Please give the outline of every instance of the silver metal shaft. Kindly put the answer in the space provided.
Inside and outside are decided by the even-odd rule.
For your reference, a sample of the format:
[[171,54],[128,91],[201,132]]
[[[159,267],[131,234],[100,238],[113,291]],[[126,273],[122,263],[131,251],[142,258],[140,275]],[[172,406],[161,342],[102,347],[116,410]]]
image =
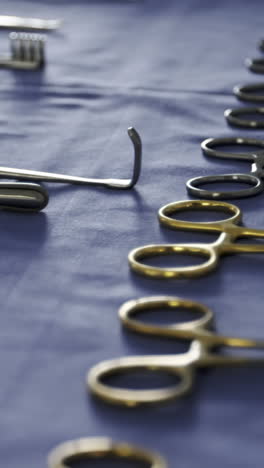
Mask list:
[[34,181],[52,182],[59,183],[68,183],[80,185],[95,185],[118,189],[131,189],[137,182],[141,172],[142,150],[142,145],[140,137],[136,130],[131,127],[128,130],[128,134],[132,142],[134,149],[134,163],[132,175],[131,179],[110,179],[88,178],[45,172],[12,168],[6,167],[0,167],[0,178]]

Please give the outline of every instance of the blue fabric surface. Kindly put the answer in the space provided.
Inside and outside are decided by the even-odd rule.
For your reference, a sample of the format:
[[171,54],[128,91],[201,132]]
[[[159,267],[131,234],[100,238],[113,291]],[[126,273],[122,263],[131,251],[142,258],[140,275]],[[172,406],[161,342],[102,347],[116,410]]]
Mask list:
[[[185,182],[190,177],[249,169],[249,165],[205,159],[199,146],[203,138],[238,135],[263,137],[263,132],[229,129],[222,114],[226,108],[240,106],[232,92],[233,85],[261,81],[261,76],[250,74],[244,65],[244,58],[262,55],[256,49],[256,43],[263,35],[264,2],[258,1],[161,0],[131,1],[15,1],[0,2],[1,13],[66,19],[63,28],[57,33],[49,35],[47,46],[47,66],[43,72],[27,73],[0,70],[0,133],[2,165],[99,177],[127,176],[131,170],[132,150],[125,130],[132,124],[141,134],[144,146],[143,173],[136,190],[127,192],[50,185],[50,203],[44,212],[36,215],[1,213],[0,293],[2,300],[0,319],[0,435],[0,464],[6,468],[46,467],[47,452],[58,443],[76,437],[103,435],[140,444],[164,453],[171,467],[245,468],[262,466],[264,418],[263,403],[264,371],[260,368],[210,370],[198,376],[194,393],[187,398],[160,408],[141,408],[132,410],[104,405],[87,395],[84,376],[90,367],[104,359],[126,355],[178,351],[176,344],[156,339],[133,336],[121,331],[116,311],[124,301],[142,296],[169,293],[201,301],[214,309],[218,332],[262,338],[264,326],[263,305],[263,284],[264,258],[258,255],[223,257],[219,269],[209,276],[194,280],[164,282],[140,278],[130,273],[126,257],[130,249],[146,243],[209,240],[200,234],[168,231],[158,225],[156,211],[166,203],[187,198]],[[244,222],[251,227],[264,228],[263,195],[234,202],[244,210]],[[7,32],[1,32],[1,49],[8,47]]]

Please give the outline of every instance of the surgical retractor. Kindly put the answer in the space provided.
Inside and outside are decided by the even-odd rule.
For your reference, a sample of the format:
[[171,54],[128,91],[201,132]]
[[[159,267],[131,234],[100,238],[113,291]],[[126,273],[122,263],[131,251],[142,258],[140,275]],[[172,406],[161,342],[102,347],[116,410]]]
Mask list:
[[129,189],[136,185],[140,175],[141,170],[142,152],[142,145],[140,137],[136,130],[131,127],[128,130],[128,135],[133,145],[134,151],[134,162],[132,174],[132,177],[128,179],[109,179],[89,178],[66,175],[53,173],[30,170],[19,169],[7,167],[0,167],[0,178],[34,181],[52,182],[55,183],[67,183],[81,185],[93,185],[102,186],[115,189]]

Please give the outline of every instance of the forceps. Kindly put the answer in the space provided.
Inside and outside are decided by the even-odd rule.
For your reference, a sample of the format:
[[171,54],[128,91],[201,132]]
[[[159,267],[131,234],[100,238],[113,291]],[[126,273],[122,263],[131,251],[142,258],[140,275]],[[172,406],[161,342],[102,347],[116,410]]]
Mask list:
[[0,57],[0,68],[4,68],[26,70],[36,70],[40,68],[44,65],[45,61],[44,48],[45,40],[45,36],[39,34],[19,33],[13,32],[9,34],[11,53],[11,58]]
[[[239,198],[251,196],[261,193],[264,189],[264,183],[262,179],[264,178],[264,141],[252,138],[231,137],[227,138],[210,138],[203,141],[201,147],[204,154],[211,157],[234,160],[241,160],[251,162],[251,169],[250,174],[242,174],[238,173],[196,177],[187,181],[186,186],[189,194],[200,198],[214,199]],[[213,191],[205,189],[201,189],[200,186],[204,184],[215,184],[220,182],[245,183],[252,186],[248,188],[229,191]],[[255,146],[261,148],[262,151],[255,151],[251,153],[235,153],[223,151],[214,148],[220,147],[225,145],[234,146]]]
[[[119,310],[119,316],[123,326],[136,333],[182,340],[187,340],[191,342],[188,352],[179,354],[125,357],[102,362],[92,368],[87,377],[87,382],[93,394],[109,403],[123,405],[130,407],[142,404],[164,403],[181,397],[190,391],[194,385],[196,369],[201,367],[226,366],[264,365],[264,359],[239,356],[225,355],[215,351],[216,347],[223,346],[234,348],[238,347],[245,349],[251,348],[264,349],[264,341],[257,341],[245,338],[224,336],[219,335],[210,330],[213,319],[213,312],[203,304],[173,296],[154,296],[126,302]],[[111,375],[124,375],[138,371],[150,372],[154,371],[162,375],[166,374],[177,378],[174,385],[152,389],[142,390],[116,387],[104,381]],[[191,321],[163,325],[149,324],[139,319],[140,313],[156,309],[176,311],[184,309],[198,314],[198,318]]]
[[118,189],[129,189],[135,186],[139,178],[141,170],[142,152],[142,145],[140,137],[136,130],[131,127],[128,130],[128,135],[134,147],[134,165],[131,179],[106,179],[88,178],[65,175],[53,173],[20,169],[5,167],[0,167],[0,178],[23,180],[52,182],[59,183],[67,183],[79,185],[95,185]]
[[[170,228],[191,231],[198,231],[218,233],[219,235],[216,241],[209,243],[169,244],[160,244],[148,245],[134,249],[129,254],[128,258],[131,269],[137,273],[148,277],[169,279],[174,278],[178,279],[198,277],[208,273],[215,269],[219,262],[221,255],[236,253],[264,253],[264,245],[246,244],[237,244],[233,242],[237,239],[243,237],[264,238],[264,230],[252,229],[245,227],[237,226],[242,219],[242,213],[238,207],[234,205],[220,201],[206,200],[188,200],[168,204],[161,208],[158,213],[158,217],[161,224]],[[145,258],[166,256],[176,254],[184,254],[206,258],[204,262],[198,265],[183,267],[156,267],[145,264],[140,261]],[[230,217],[223,220],[208,222],[194,222],[175,219],[171,216],[177,213],[190,210],[209,211],[221,211],[230,215]]]
[[91,460],[91,462],[109,457],[116,459],[120,459],[124,461],[129,460],[142,462],[150,468],[166,468],[167,464],[164,458],[157,453],[140,448],[134,445],[123,442],[115,442],[108,438],[104,437],[99,437],[95,438],[91,437],[68,441],[61,444],[51,451],[48,458],[48,468],[70,468],[73,462],[83,459]]

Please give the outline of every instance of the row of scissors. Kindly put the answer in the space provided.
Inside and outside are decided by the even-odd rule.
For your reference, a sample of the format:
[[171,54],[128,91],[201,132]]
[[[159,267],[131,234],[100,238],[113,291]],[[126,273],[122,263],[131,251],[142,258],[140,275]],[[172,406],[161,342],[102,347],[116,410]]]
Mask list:
[[[233,126],[251,129],[255,129],[264,128],[264,122],[263,117],[264,111],[264,107],[243,107],[245,108],[227,109],[224,114],[229,124]],[[248,84],[235,86],[233,90],[234,94],[240,101],[256,103],[264,103],[264,83],[250,84]],[[264,58],[247,58],[245,63],[249,70],[255,73],[264,74]],[[264,42],[262,39],[258,45],[259,51],[264,52]]]
[[[169,229],[180,230],[206,232],[217,234],[217,239],[210,243],[170,244],[151,244],[139,247],[131,251],[128,258],[130,267],[134,272],[148,277],[169,279],[194,278],[208,273],[215,269],[222,255],[237,253],[264,253],[264,246],[260,244],[246,244],[234,243],[239,238],[264,238],[264,230],[254,229],[238,226],[242,219],[242,213],[237,206],[225,202],[221,200],[240,198],[256,195],[264,190],[264,141],[255,138],[233,137],[210,138],[203,141],[201,145],[202,151],[206,156],[228,160],[242,160],[246,162],[251,162],[251,172],[247,174],[236,173],[196,177],[187,181],[186,185],[188,193],[193,196],[207,200],[190,200],[171,203],[161,208],[158,213],[158,218],[161,225]],[[181,267],[162,267],[153,265],[152,257],[176,256],[181,254],[194,256],[201,260],[200,264],[194,261],[194,265]],[[220,211],[230,216],[218,221],[208,222],[187,221],[180,218],[185,211]],[[239,188],[226,191],[206,189],[200,186],[207,185],[211,186],[220,183],[230,183]],[[240,151],[246,147],[251,148],[249,153]],[[242,87],[235,87],[235,91],[238,95]],[[225,114],[232,115],[234,110],[228,110]],[[252,111],[246,108],[238,110],[245,112]],[[264,51],[264,40],[260,46]],[[247,186],[247,188],[241,188],[241,184]],[[231,152],[230,148],[235,148]],[[264,88],[264,84],[260,85]],[[255,95],[255,99],[259,98]]]
[[[264,141],[256,138],[232,137],[224,138],[211,138],[204,140],[201,144],[201,149],[206,156],[212,158],[218,158],[226,160],[240,160],[251,164],[251,169],[249,174],[239,173],[196,177],[189,180],[186,184],[188,193],[194,197],[210,199],[230,199],[247,197],[259,194],[263,191],[264,187],[263,181],[264,173]],[[251,129],[255,129],[264,128],[264,121],[260,119],[264,114],[264,107],[242,107],[244,108],[227,109],[224,114],[229,124],[234,126]],[[260,103],[264,102],[264,91],[264,83],[238,85],[234,87],[234,93],[237,98],[242,101],[256,103]],[[247,59],[246,63],[251,71],[264,74],[264,59]],[[202,188],[205,185],[212,187],[213,184],[228,184],[228,183],[238,187],[238,189],[228,190],[213,190]],[[259,119],[245,119],[245,117],[253,114],[259,117]],[[260,50],[264,53],[264,40],[259,43]],[[249,147],[249,152],[240,151],[246,147]],[[246,188],[240,188],[242,184],[249,187]],[[228,152],[223,148],[229,148]]]
[[[218,335],[212,328],[214,314],[203,304],[174,296],[152,296],[129,301],[122,305],[119,311],[119,318],[125,328],[135,333],[177,340],[186,340],[190,342],[189,350],[182,354],[131,356],[101,362],[90,369],[87,375],[86,384],[93,394],[108,403],[133,407],[138,405],[164,403],[182,397],[193,388],[198,368],[226,366],[264,365],[264,358],[251,358],[245,355],[225,354],[220,351],[219,347],[225,347],[245,349],[251,348],[264,349],[264,341],[258,341],[246,338]],[[264,238],[264,230],[254,229],[240,225],[242,218],[242,211],[237,206],[220,200],[226,198],[239,198],[257,194],[263,190],[264,186],[262,181],[264,162],[264,141],[252,138],[232,137],[228,138],[211,138],[202,142],[202,151],[208,156],[227,159],[240,159],[252,162],[251,174],[228,174],[190,179],[187,183],[188,194],[210,200],[185,200],[167,204],[158,211],[158,220],[163,227],[175,230],[196,231],[216,234],[216,239],[210,243],[170,244],[150,244],[133,249],[128,256],[130,268],[136,273],[150,278],[169,279],[180,279],[195,278],[213,271],[217,266],[222,255],[244,253],[264,253],[264,245],[251,243],[235,243],[238,238]],[[181,267],[163,267],[153,265],[153,257],[160,261],[160,257],[179,255],[190,255],[202,259],[200,263]],[[161,381],[164,374],[170,377],[170,383],[163,386],[149,386],[149,382],[144,386],[145,379],[140,380],[139,388],[135,388],[135,379],[129,380],[129,374],[141,373],[146,374],[158,374]],[[220,182],[247,183],[249,188],[222,192],[201,189],[200,185]],[[186,212],[197,212],[201,214],[210,211],[222,213],[222,219],[208,222],[186,220]],[[251,153],[225,152],[222,147],[251,147]],[[184,322],[179,320],[183,311],[195,314],[195,319]],[[160,318],[167,310],[171,317],[169,324],[160,324]],[[227,111],[226,116],[232,116],[234,111]],[[252,147],[256,147],[260,151],[252,152]],[[153,312],[156,320],[151,320]]]

